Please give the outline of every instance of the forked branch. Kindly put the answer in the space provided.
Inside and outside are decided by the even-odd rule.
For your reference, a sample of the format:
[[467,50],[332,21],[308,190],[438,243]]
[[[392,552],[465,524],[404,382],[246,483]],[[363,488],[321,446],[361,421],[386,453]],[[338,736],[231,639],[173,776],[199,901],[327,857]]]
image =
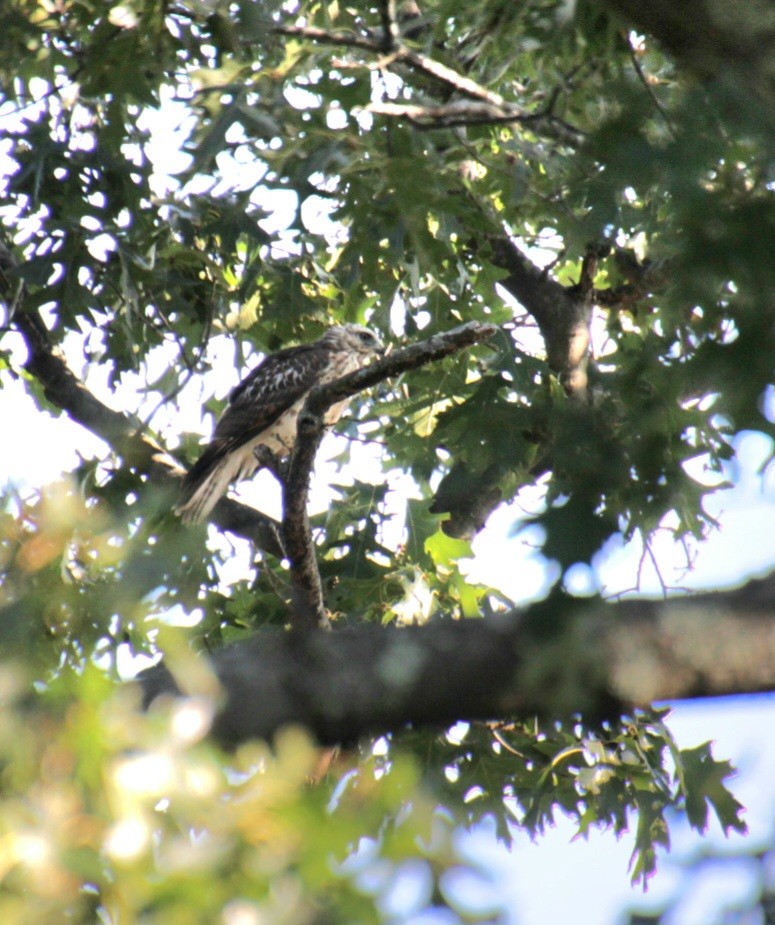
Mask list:
[[[282,537],[286,555],[289,560],[294,599],[291,623],[293,628],[306,631],[315,628],[327,628],[329,624],[323,598],[322,587],[307,509],[311,474],[319,447],[326,430],[325,413],[332,406],[388,378],[430,363],[492,337],[498,329],[495,325],[477,322],[471,322],[452,330],[397,350],[384,358],[335,381],[313,389],[298,419],[296,442],[286,471],[281,474],[273,467],[281,482],[283,491],[283,510]],[[257,456],[260,462],[267,463],[262,450]]]
[[420,128],[445,128],[455,126],[508,123],[519,123],[530,126],[533,130],[572,146],[578,146],[584,139],[580,131],[554,115],[555,96],[537,112],[528,111],[456,70],[403,44],[399,32],[386,4],[383,8],[383,28],[380,38],[341,31],[332,31],[310,26],[299,25],[275,27],[274,31],[279,34],[307,39],[316,43],[366,51],[377,56],[378,67],[386,69],[395,64],[399,64],[432,80],[447,91],[464,98],[438,106],[425,106],[373,103],[365,108],[367,112],[403,118]]

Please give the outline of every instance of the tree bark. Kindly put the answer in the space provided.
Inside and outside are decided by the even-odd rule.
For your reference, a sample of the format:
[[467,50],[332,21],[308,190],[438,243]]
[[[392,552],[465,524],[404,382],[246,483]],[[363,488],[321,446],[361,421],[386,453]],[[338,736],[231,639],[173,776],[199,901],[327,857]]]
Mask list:
[[[734,591],[678,597],[663,601],[627,600],[615,604],[591,603],[559,596],[534,606],[529,611],[479,620],[437,620],[421,627],[391,628],[360,626],[327,633],[263,633],[215,653],[211,663],[222,687],[223,703],[214,721],[213,735],[229,747],[254,737],[270,739],[283,725],[303,725],[323,744],[353,742],[363,735],[396,731],[407,725],[448,726],[456,721],[487,720],[536,716],[549,720],[567,720],[579,714],[592,723],[658,701],[775,691],[775,573]],[[139,675],[145,706],[162,693],[176,694],[187,685],[161,665]]]

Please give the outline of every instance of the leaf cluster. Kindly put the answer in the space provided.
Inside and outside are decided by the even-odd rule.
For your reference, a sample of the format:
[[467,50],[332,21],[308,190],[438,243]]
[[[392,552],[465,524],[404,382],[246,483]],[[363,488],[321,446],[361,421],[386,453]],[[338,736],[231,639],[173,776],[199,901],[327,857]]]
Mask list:
[[395,738],[397,750],[408,748],[424,763],[427,782],[434,787],[445,804],[457,806],[461,818],[470,826],[487,819],[494,820],[499,838],[511,845],[516,824],[537,838],[561,816],[573,823],[577,837],[587,837],[592,828],[610,829],[618,838],[634,829],[631,869],[633,882],[645,882],[656,870],[657,852],[670,846],[668,824],[672,812],[684,811],[691,826],[703,834],[707,830],[711,808],[724,832],[747,830],[741,819],[742,807],[724,785],[734,772],[728,762],[714,759],[709,742],[691,749],[679,749],[664,721],[668,711],[643,711],[592,731],[582,724],[566,728],[559,724],[544,726],[535,723],[461,724],[442,736],[420,732]]

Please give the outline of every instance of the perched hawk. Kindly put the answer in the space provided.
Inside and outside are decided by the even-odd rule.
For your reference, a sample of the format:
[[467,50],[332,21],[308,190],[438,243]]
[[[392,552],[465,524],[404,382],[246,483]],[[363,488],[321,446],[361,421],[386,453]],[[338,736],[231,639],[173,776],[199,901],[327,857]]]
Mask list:
[[[335,380],[363,366],[372,356],[385,352],[380,339],[369,329],[353,324],[331,327],[319,340],[312,343],[283,349],[268,356],[233,389],[226,409],[216,425],[213,437],[201,456],[184,478],[180,498],[175,510],[185,522],[203,522],[232,482],[250,477],[258,469],[253,450],[261,443],[280,456],[288,455],[296,439],[297,419],[311,388]],[[349,402],[344,401],[331,407],[326,414],[326,424],[331,425],[338,420]]]

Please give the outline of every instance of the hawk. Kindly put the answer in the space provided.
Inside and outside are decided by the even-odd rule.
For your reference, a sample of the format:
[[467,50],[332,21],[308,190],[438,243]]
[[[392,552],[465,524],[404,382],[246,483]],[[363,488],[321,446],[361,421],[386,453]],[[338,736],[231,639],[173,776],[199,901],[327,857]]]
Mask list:
[[[252,477],[258,466],[253,450],[262,443],[279,456],[286,456],[292,450],[297,430],[297,419],[311,388],[337,379],[363,366],[373,357],[384,352],[383,344],[374,332],[357,324],[330,327],[321,338],[312,343],[282,349],[264,358],[230,393],[227,407],[217,423],[211,440],[198,460],[185,476],[175,512],[186,522],[197,523],[205,521],[217,502],[232,482]],[[325,423],[330,426],[338,420],[350,402],[346,400],[332,406],[325,414]]]

